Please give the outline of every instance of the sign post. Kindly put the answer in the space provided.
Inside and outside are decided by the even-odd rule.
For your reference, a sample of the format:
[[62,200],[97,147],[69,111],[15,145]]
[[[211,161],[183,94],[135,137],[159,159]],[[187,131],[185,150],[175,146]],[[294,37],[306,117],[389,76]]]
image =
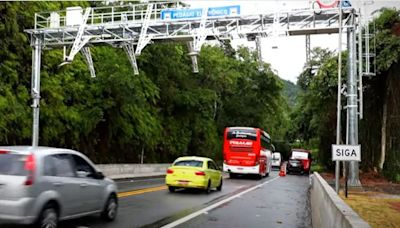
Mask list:
[[[342,161],[361,161],[361,146],[359,145],[332,145],[332,160],[337,162]],[[347,199],[348,193],[348,184],[347,186],[348,178],[348,165],[346,165],[345,170],[345,196]]]

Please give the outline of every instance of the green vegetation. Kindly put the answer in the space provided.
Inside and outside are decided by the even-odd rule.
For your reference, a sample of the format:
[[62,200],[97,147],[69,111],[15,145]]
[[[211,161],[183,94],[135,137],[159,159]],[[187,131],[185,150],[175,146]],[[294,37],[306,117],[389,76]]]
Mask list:
[[[185,44],[178,43],[149,44],[138,59],[140,75],[134,76],[125,53],[121,50],[106,46],[91,48],[97,75],[94,79],[90,77],[88,67],[79,53],[73,63],[59,68],[58,64],[63,60],[61,50],[47,50],[42,52],[40,135],[39,144],[44,145],[77,149],[84,152],[96,162],[100,163],[125,162],[138,162],[140,153],[144,150],[145,162],[169,162],[181,155],[205,155],[222,161],[222,133],[225,126],[251,126],[264,128],[276,139],[283,139],[288,122],[287,105],[282,93],[283,84],[277,75],[272,72],[269,65],[265,64],[265,71],[259,73],[256,54],[245,48],[233,50],[227,42],[216,46],[203,46],[199,60],[199,74],[191,74],[191,63]],[[34,12],[64,8],[69,5],[78,3],[58,2],[5,2],[0,4],[0,95],[0,128],[0,144],[30,144],[32,120],[30,101],[31,49],[29,45],[29,36],[22,30],[33,27],[33,18]]]
[[[400,137],[398,129],[400,128],[400,90],[397,90],[400,86],[400,20],[399,11],[392,9],[383,9],[378,17],[372,22],[370,27],[376,27],[376,63],[377,75],[373,77],[364,77],[364,118],[360,120],[359,141],[362,146],[362,156],[361,169],[367,171],[371,170],[383,172],[386,176],[395,181],[400,181]],[[307,148],[319,150],[318,157],[320,164],[332,170],[333,166],[331,159],[331,144],[336,141],[336,113],[337,91],[337,55],[327,50],[317,48],[312,51],[311,67],[304,70],[299,77],[298,84],[301,88],[297,104],[290,116],[291,122],[287,136],[290,141],[297,140],[297,143]],[[345,51],[342,55],[342,66],[343,84],[346,80],[347,70],[347,54]],[[346,111],[342,111],[342,129],[346,129],[345,122]],[[342,130],[342,142],[345,142],[345,130]],[[343,97],[342,104],[347,104]]]
[[299,92],[299,87],[295,84],[292,82],[287,80],[283,80],[284,86],[284,91],[283,89],[284,95],[287,99],[289,107],[291,107],[291,108],[295,106]]

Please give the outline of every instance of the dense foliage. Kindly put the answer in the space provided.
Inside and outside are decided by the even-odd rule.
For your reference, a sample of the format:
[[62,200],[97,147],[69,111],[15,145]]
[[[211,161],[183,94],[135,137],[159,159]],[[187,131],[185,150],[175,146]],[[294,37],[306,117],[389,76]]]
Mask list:
[[[400,181],[400,136],[398,132],[400,125],[400,93],[398,89],[400,85],[400,20],[399,11],[392,9],[383,9],[375,20],[371,22],[370,28],[375,28],[375,37],[371,37],[371,45],[376,41],[376,58],[374,62],[377,73],[374,77],[364,77],[364,117],[360,120],[359,141],[362,146],[362,156],[361,169],[368,170],[380,171],[393,180]],[[318,156],[321,162],[326,167],[332,167],[331,156],[331,144],[336,141],[336,114],[337,92],[337,55],[326,50],[317,48],[313,50],[310,66],[299,76],[298,83],[302,90],[297,105],[291,115],[291,126],[287,135],[290,140],[297,140],[299,144],[319,151]],[[346,60],[347,53],[342,53],[342,75],[345,83],[347,73]],[[345,142],[345,111],[342,111],[342,143]],[[375,51],[374,47],[371,47],[371,53]],[[347,104],[343,98],[342,104]]]
[[[185,44],[175,43],[149,44],[138,58],[140,75],[134,76],[125,52],[108,46],[91,48],[93,56],[97,77],[91,78],[85,62],[79,53],[71,64],[59,67],[63,53],[59,50],[46,50],[42,52],[40,135],[39,144],[44,145],[77,149],[84,152],[96,162],[100,163],[113,162],[138,162],[140,154],[144,150],[145,162],[169,162],[180,155],[204,155],[221,160],[222,133],[225,126],[251,126],[264,128],[276,139],[282,139],[285,134],[285,128],[288,124],[287,105],[282,93],[283,84],[277,75],[272,72],[269,65],[265,64],[265,71],[259,72],[255,53],[245,48],[232,49],[228,43],[211,46],[203,46],[199,59],[200,72],[196,74],[191,73],[191,62]],[[28,35],[22,30],[33,27],[33,12],[61,9],[76,3],[60,2],[2,2],[0,6],[0,116],[0,145],[31,144],[32,117],[30,103],[31,50]]]
[[290,81],[286,80],[283,80],[284,86],[284,95],[287,99],[289,107],[293,108],[295,105],[297,101],[297,99],[299,92],[299,86]]
[[399,132],[400,124],[400,89],[400,21],[400,11],[393,9],[382,9],[378,17],[372,22],[370,26],[375,28],[376,42],[376,57],[375,66],[377,70],[377,75],[366,80],[366,87],[364,92],[366,97],[365,117],[361,122],[361,133],[360,138],[361,142],[364,147],[364,153],[368,158],[362,168],[366,170],[371,169],[382,171],[384,174],[392,179],[400,182],[400,136]]

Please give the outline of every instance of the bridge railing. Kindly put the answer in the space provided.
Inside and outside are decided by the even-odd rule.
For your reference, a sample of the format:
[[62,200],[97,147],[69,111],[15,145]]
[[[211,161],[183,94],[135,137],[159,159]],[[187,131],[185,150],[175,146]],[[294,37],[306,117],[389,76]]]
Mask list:
[[162,163],[160,164],[99,164],[95,167],[100,170],[106,176],[113,179],[135,178],[136,177],[145,177],[158,176],[165,175],[167,168],[172,164]]
[[[96,7],[92,8],[87,21],[87,25],[106,24],[120,23],[128,20],[131,23],[142,23],[145,19],[147,8],[150,4],[127,4],[127,5]],[[78,25],[81,20],[82,22],[82,16],[85,9],[81,7],[70,7],[64,10],[35,13],[35,29],[48,28],[60,28],[69,26]],[[157,3],[152,3],[152,7],[153,7],[150,19],[157,19],[161,17],[161,11],[168,7],[172,7],[172,2],[159,2]]]

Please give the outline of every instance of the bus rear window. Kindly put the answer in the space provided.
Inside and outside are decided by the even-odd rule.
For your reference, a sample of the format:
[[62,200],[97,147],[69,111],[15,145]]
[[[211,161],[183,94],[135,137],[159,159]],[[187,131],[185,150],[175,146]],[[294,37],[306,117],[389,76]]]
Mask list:
[[24,168],[25,161],[26,157],[26,155],[11,154],[5,154],[1,153],[0,156],[0,175],[10,175],[23,176],[27,175],[27,171]]
[[256,130],[254,129],[229,129],[227,133],[227,139],[241,139],[256,140]]
[[185,160],[183,161],[179,161],[175,162],[174,166],[182,166],[197,167],[201,167],[203,166],[203,162],[202,161],[192,160]]

